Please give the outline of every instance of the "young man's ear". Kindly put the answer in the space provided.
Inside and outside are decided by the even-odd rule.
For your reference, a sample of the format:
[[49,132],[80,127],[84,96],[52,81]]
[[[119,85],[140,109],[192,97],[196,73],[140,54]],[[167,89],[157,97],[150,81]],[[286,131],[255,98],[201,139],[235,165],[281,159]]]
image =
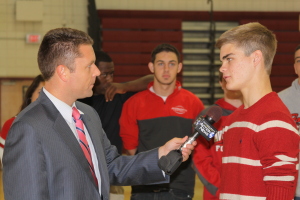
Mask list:
[[148,65],[149,70],[153,73],[154,73],[154,66],[152,62],[149,62]]
[[252,53],[253,57],[253,63],[256,65],[262,61],[263,59],[262,60],[263,57],[262,52],[259,50],[257,50]]
[[182,66],[183,66],[181,62],[180,64],[179,62],[178,67],[177,73],[180,73],[181,69],[182,71]]

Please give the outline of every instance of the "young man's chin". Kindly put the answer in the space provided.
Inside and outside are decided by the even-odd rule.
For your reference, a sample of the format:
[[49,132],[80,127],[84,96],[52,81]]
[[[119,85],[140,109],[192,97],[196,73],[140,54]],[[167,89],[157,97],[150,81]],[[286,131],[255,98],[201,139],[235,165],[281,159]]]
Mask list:
[[231,85],[227,83],[226,85],[226,89],[230,91],[238,91],[238,89],[232,85]]
[[171,81],[169,80],[162,80],[157,82],[161,83],[159,84],[166,85],[170,85],[176,81],[176,80]]

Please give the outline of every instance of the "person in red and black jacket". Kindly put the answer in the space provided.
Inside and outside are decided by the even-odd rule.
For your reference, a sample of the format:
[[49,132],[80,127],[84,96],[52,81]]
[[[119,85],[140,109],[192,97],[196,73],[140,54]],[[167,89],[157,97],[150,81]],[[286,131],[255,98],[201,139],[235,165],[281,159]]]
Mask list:
[[[122,138],[124,148],[127,150],[128,154],[133,155],[137,153],[147,151],[158,146],[173,137],[182,137],[192,134],[192,125],[195,118],[204,108],[203,104],[198,97],[189,91],[182,88],[180,82],[176,80],[177,73],[181,72],[182,66],[178,50],[170,44],[160,44],[152,51],[152,59],[148,66],[150,70],[154,75],[154,81],[148,84],[148,90],[137,93],[126,101],[123,107],[120,122],[120,135]],[[192,160],[190,159],[186,162],[181,164],[177,170],[171,175],[169,184],[151,185],[145,185],[133,186],[131,200],[150,199],[170,200],[175,199],[179,199],[191,200],[194,194],[195,173],[192,167]]]
[[[222,134],[216,134],[212,140],[208,141],[203,137],[197,138],[197,145],[194,150],[193,159],[195,170],[199,178],[204,185],[203,194],[203,200],[218,200],[219,198],[220,177],[222,160],[223,144],[223,139]],[[222,109],[222,116],[220,120],[213,125],[217,130],[221,129],[227,117],[239,107],[242,105],[242,96],[240,91],[230,91],[226,89],[226,83],[223,77],[223,75],[220,71],[219,78],[219,82],[224,92],[224,97],[216,101],[213,106],[220,106]],[[199,114],[203,116],[210,107],[204,110]]]

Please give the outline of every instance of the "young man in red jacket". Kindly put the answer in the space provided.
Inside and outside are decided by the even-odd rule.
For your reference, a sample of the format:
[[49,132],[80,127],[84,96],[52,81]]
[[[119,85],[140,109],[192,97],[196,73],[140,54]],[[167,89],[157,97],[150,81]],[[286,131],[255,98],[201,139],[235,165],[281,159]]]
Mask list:
[[[203,200],[218,200],[219,198],[220,177],[222,160],[223,144],[223,138],[222,134],[217,134],[212,140],[208,141],[203,137],[198,137],[197,141],[197,145],[194,150],[193,159],[195,170],[199,178],[204,185],[203,194]],[[222,116],[220,120],[213,125],[217,130],[221,130],[228,116],[238,108],[242,105],[242,96],[240,91],[231,91],[226,89],[226,83],[223,77],[223,75],[220,71],[219,78],[219,82],[224,92],[224,97],[216,101],[213,106],[220,106],[222,109]],[[201,112],[201,115],[204,116],[209,107]]]
[[[153,51],[151,55],[151,61],[148,65],[149,69],[154,75],[154,81],[148,84],[148,89],[136,94],[126,101],[123,107],[120,122],[120,133],[124,147],[131,156],[137,153],[147,151],[152,148],[156,148],[162,143],[170,138],[184,136],[192,134],[192,124],[197,115],[203,110],[204,106],[198,97],[192,93],[182,88],[180,82],[176,80],[176,76],[182,70],[182,64],[180,60],[180,55],[177,49],[173,46],[169,44],[159,44]],[[178,169],[174,172],[170,178],[170,183],[166,184],[146,185],[132,186],[132,193],[131,200],[146,200],[150,199],[169,200],[181,199],[188,200],[192,200],[194,193],[195,177],[195,173],[191,165],[193,160],[189,159],[186,163],[181,164]]]
[[222,65],[220,69],[226,82],[226,88],[229,90],[240,90],[243,96],[243,105],[229,116],[220,132],[223,133],[223,148],[220,195],[220,199],[227,199],[284,200],[293,199],[294,197],[297,180],[298,166],[299,142],[299,137],[295,122],[293,120],[288,110],[276,93],[272,91],[270,80],[270,75],[273,59],[276,52],[277,42],[275,35],[265,27],[258,23],[248,23],[234,28],[222,34],[215,44],[220,50],[220,58]]

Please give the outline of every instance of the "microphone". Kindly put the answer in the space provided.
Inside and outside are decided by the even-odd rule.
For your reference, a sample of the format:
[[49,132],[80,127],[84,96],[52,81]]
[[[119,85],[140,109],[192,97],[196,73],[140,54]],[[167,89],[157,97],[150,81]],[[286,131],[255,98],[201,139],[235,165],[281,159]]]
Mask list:
[[206,140],[210,141],[214,136],[217,132],[217,128],[216,130],[215,127],[211,126],[216,122],[219,121],[222,115],[222,108],[218,106],[214,106],[210,107],[205,116],[198,116],[195,121],[193,125],[194,129],[195,129],[194,134],[193,136],[189,137],[189,139],[182,145],[180,149],[184,147],[186,147],[187,144],[190,144],[197,139],[199,135],[202,135]]
[[171,175],[179,166],[182,162],[182,148],[186,147],[187,144],[191,144],[194,141],[201,135],[207,140],[209,141],[217,133],[217,129],[212,126],[215,122],[219,121],[222,115],[222,108],[218,106],[213,106],[208,109],[206,115],[202,116],[198,116],[193,124],[193,126],[195,130],[193,135],[188,138],[184,144],[182,144],[180,148],[176,150],[170,151],[166,156],[162,156],[158,161],[158,165],[167,175]]

